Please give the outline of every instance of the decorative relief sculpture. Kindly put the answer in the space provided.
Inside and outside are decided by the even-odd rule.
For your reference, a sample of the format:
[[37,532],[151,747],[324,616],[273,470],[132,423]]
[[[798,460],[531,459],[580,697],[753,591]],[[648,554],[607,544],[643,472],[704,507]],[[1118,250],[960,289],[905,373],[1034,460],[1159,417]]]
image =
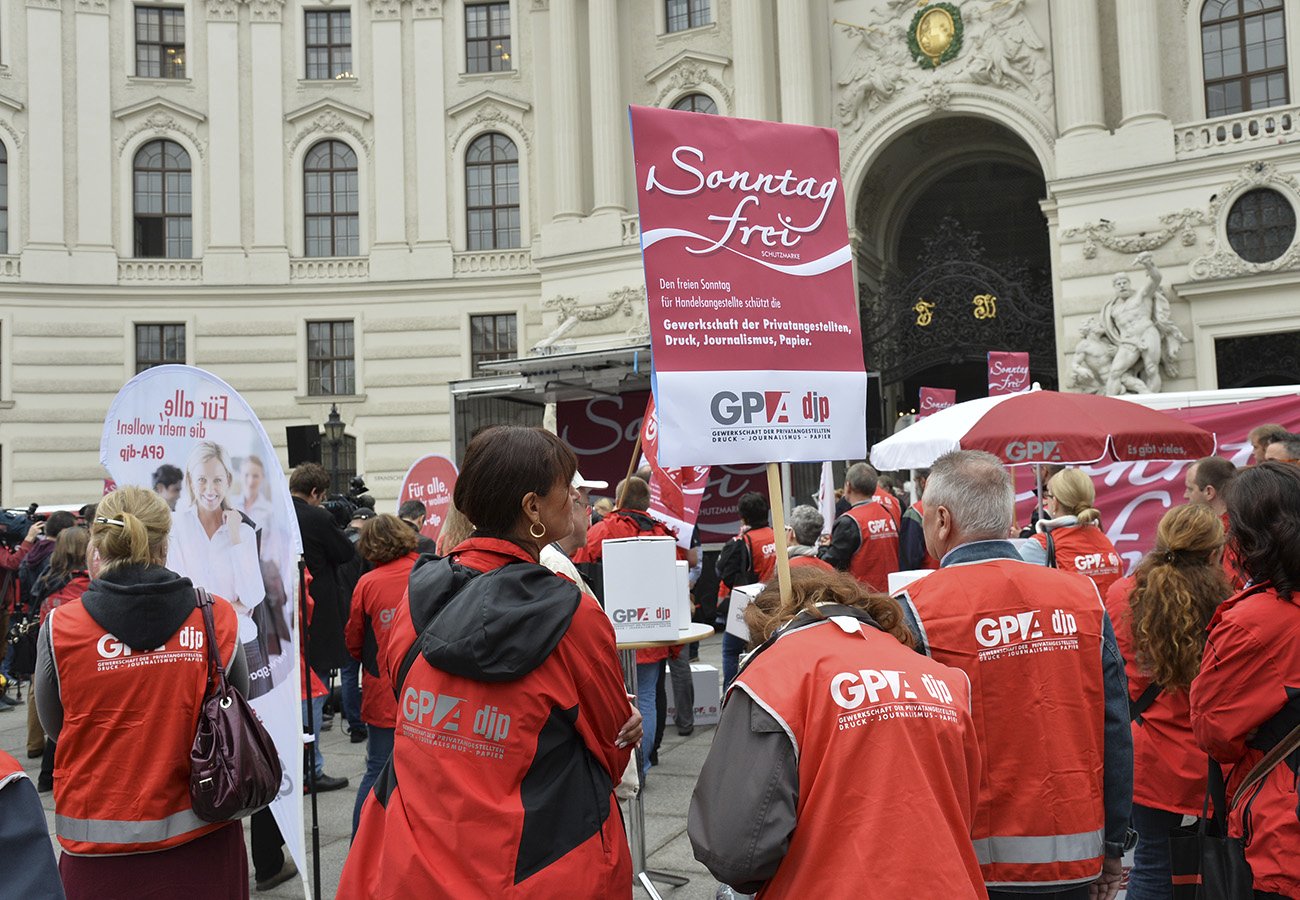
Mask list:
[[[838,82],[842,93],[835,107],[842,128],[857,129],[865,116],[913,87],[923,92],[932,109],[945,109],[951,100],[951,86],[963,83],[988,86],[1025,96],[1045,110],[1051,106],[1051,65],[1045,44],[1024,15],[1028,0],[980,0],[961,4],[959,18],[940,16],[949,4],[932,4],[919,11],[913,0],[888,0],[865,25],[836,21],[845,34],[856,40],[856,47]],[[944,53],[932,59],[910,30],[918,16],[961,26],[952,35],[942,28]],[[913,59],[912,43],[921,49],[923,64]]]
[[1129,274],[1121,273],[1114,277],[1115,296],[1105,304],[1096,320],[1088,319],[1080,329],[1081,339],[1075,348],[1072,369],[1072,386],[1079,390],[1109,394],[1160,392],[1164,377],[1178,377],[1178,355],[1186,339],[1171,317],[1169,300],[1161,285],[1163,278],[1150,253],[1144,252],[1134,261],[1146,270],[1147,280],[1140,291],[1134,292]]
[[1203,210],[1185,209],[1158,217],[1163,227],[1156,231],[1125,235],[1117,235],[1114,223],[1104,219],[1097,223],[1091,223],[1062,230],[1061,237],[1067,240],[1081,236],[1085,238],[1082,252],[1085,259],[1096,259],[1099,246],[1120,253],[1127,254],[1152,251],[1165,245],[1177,234],[1183,247],[1192,247],[1197,243],[1196,226],[1209,224],[1212,220]]
[[[1190,264],[1188,272],[1191,280],[1217,279],[1281,271],[1300,269],[1300,241],[1294,241],[1284,254],[1269,262],[1253,263],[1242,258],[1229,246],[1224,246],[1215,238],[1208,241],[1208,255],[1196,259]],[[1292,197],[1300,195],[1300,179],[1279,171],[1271,164],[1257,161],[1243,165],[1236,180],[1216,191],[1209,205],[1206,217],[1208,223],[1217,223],[1225,216],[1224,207],[1231,209],[1231,204],[1247,191],[1257,188],[1272,188]]]
[[644,286],[627,287],[610,292],[608,301],[583,306],[575,296],[556,296],[543,301],[543,307],[558,312],[559,324],[530,350],[530,355],[543,355],[574,350],[576,346],[572,341],[561,341],[577,326],[584,323],[600,322],[621,315],[631,321],[622,336],[629,341],[646,341],[649,334],[647,301]]

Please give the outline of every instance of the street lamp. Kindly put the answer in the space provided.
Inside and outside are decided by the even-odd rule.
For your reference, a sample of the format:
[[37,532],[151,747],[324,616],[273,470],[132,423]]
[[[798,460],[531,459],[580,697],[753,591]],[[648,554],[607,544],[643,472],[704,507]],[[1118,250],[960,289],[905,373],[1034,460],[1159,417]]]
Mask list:
[[340,416],[336,404],[332,404],[327,420],[324,425],[324,434],[325,440],[330,449],[330,468],[331,484],[335,493],[341,493],[339,466],[340,451],[345,435],[345,425]]

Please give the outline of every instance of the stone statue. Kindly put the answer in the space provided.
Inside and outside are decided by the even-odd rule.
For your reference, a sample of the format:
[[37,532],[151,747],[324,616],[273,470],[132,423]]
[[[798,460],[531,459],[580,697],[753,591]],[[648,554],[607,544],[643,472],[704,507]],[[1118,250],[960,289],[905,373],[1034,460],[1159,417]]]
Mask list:
[[[1083,389],[1093,382],[1102,382],[1104,394],[1159,392],[1162,388],[1162,377],[1178,377],[1177,356],[1186,339],[1171,319],[1169,299],[1161,286],[1163,276],[1150,253],[1143,252],[1134,261],[1145,269],[1148,280],[1139,292],[1133,291],[1131,278],[1125,273],[1116,274],[1113,283],[1117,294],[1103,306],[1095,327],[1084,322],[1072,369],[1073,381]],[[1111,353],[1109,364],[1104,370],[1100,367],[1107,353]],[[1099,345],[1105,341],[1114,350],[1104,350]]]
[[1097,317],[1089,316],[1079,328],[1080,339],[1074,348],[1071,370],[1070,385],[1076,391],[1098,394],[1103,393],[1105,385],[1116,350],[1115,345],[1110,342]]
[[862,26],[840,23],[846,32],[857,37],[859,45],[847,70],[837,81],[842,90],[836,109],[842,125],[850,129],[857,129],[865,112],[870,112],[889,100],[907,81],[903,66],[908,62],[905,50],[906,38],[899,28],[886,25]]

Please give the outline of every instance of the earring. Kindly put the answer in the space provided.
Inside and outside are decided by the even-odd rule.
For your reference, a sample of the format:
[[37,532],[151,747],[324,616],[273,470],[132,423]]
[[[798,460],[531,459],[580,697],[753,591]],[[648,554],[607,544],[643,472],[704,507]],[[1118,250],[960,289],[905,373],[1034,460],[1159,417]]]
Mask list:
[[[536,540],[540,539],[546,535],[546,528],[538,521],[534,521],[530,527],[529,532],[530,536]],[[536,532],[540,527],[540,533]]]

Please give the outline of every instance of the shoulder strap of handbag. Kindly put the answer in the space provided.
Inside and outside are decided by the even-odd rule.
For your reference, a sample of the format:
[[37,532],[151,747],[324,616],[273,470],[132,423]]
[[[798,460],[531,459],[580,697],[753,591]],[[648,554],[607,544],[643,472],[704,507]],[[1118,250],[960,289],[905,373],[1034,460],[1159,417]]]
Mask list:
[[205,691],[205,698],[213,696],[224,678],[224,673],[221,667],[213,612],[212,613],[213,598],[203,587],[195,588],[197,599],[197,605],[203,614],[205,633],[205,642],[207,649],[207,677]]
[[1045,530],[1046,540],[1046,554],[1047,558],[1046,565],[1052,568],[1058,568],[1057,563],[1054,538],[1051,530]]
[[1130,721],[1142,724],[1142,716],[1152,705],[1163,689],[1161,684],[1152,682],[1135,701],[1131,701],[1129,707]]
[[1300,726],[1296,726],[1291,732],[1261,758],[1247,774],[1235,793],[1233,806],[1257,783],[1261,780],[1278,764],[1293,752],[1300,747]]

